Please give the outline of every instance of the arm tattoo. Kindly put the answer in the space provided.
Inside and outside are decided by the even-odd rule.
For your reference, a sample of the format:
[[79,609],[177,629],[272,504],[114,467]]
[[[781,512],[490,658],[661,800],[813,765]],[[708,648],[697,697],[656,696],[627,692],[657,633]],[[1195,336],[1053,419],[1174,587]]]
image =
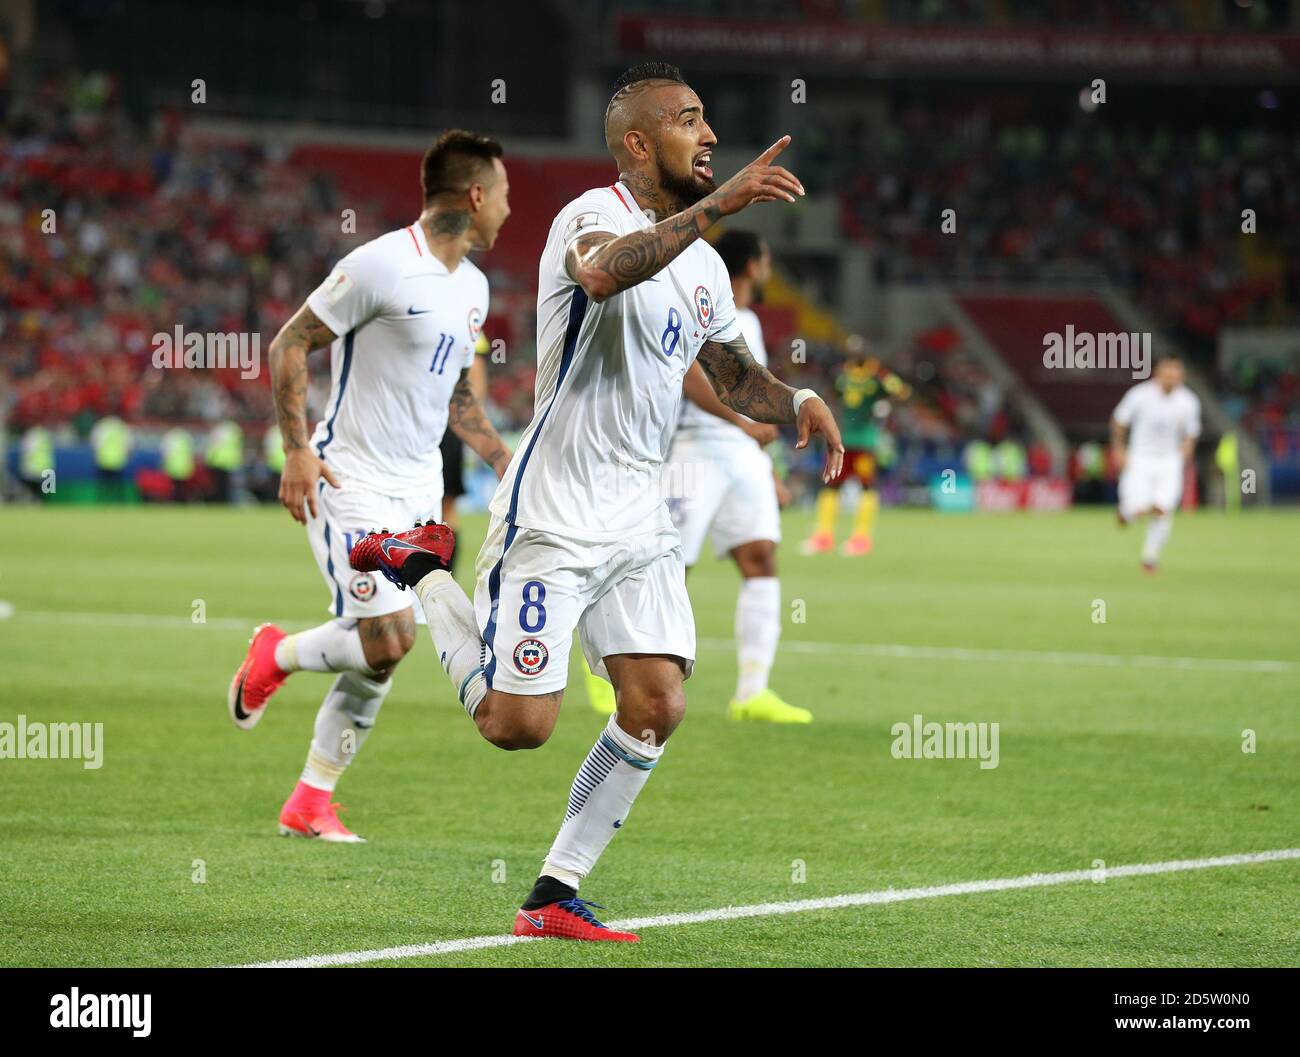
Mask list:
[[704,343],[697,358],[721,401],[730,408],[756,421],[777,424],[789,424],[795,421],[793,401],[795,390],[776,379],[770,372],[755,361],[742,336],[725,343],[710,341]]
[[272,342],[269,351],[269,361],[277,417],[285,452],[306,447],[309,437],[306,418],[307,368],[306,357],[311,350],[332,342],[336,336],[305,303],[284,326]]
[[661,271],[720,218],[721,210],[707,198],[688,209],[669,217],[650,228],[615,237],[604,231],[577,239],[565,257],[570,275],[577,279],[579,267],[600,272],[613,282],[610,296],[637,284]]
[[510,459],[510,453],[488,418],[481,404],[472,391],[468,368],[462,371],[451,396],[448,423],[453,432],[500,474]]

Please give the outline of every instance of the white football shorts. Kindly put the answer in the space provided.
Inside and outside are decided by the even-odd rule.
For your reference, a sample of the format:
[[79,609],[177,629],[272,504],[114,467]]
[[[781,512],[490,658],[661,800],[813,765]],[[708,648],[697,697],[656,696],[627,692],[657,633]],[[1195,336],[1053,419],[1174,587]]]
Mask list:
[[538,695],[558,691],[567,685],[569,652],[575,628],[590,670],[608,680],[604,657],[626,653],[662,654],[682,658],[688,678],[695,659],[695,624],[686,588],[679,533],[669,524],[609,542],[581,542],[547,532],[519,527],[493,515],[477,564],[477,583],[474,601],[477,622],[490,654],[485,674],[489,687],[513,694]]
[[358,538],[368,531],[387,529],[396,532],[409,528],[416,522],[441,518],[441,494],[410,497],[389,497],[346,484],[343,488],[335,489],[322,480],[318,484],[317,499],[318,517],[312,518],[306,507],[308,537],[317,563],[329,591],[328,609],[335,617],[356,618],[382,616],[414,607],[416,623],[425,624],[425,618],[414,594],[393,584],[380,573],[359,572],[351,568],[347,555]]
[[781,541],[780,519],[771,458],[755,443],[744,437],[737,442],[693,442],[688,435],[677,435],[664,470],[664,488],[672,518],[681,535],[684,560],[689,567],[698,560],[706,534],[710,536],[716,557],[723,557],[737,546],[758,540]]
[[1183,461],[1180,454],[1170,458],[1155,459],[1130,456],[1119,479],[1118,493],[1120,513],[1127,519],[1157,508],[1167,513],[1176,511],[1181,498],[1184,479]]

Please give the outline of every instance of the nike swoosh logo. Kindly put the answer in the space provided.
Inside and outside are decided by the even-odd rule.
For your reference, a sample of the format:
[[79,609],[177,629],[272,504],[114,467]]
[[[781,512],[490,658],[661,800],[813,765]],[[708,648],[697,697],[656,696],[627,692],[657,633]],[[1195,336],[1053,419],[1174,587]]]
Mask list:
[[521,911],[523,917],[539,931],[543,929],[543,918],[539,914],[535,919],[525,911]]
[[244,687],[248,674],[246,671],[239,682],[234,704],[234,716],[241,721],[250,718],[250,714],[243,709],[242,702]]
[[398,540],[390,537],[381,543],[380,550],[383,557],[391,560],[393,556],[390,551],[397,550],[418,553],[425,553],[437,557],[433,552],[405,541]]
[[410,306],[407,311],[407,314],[413,316],[423,314],[427,314],[433,310],[416,310],[414,306]]

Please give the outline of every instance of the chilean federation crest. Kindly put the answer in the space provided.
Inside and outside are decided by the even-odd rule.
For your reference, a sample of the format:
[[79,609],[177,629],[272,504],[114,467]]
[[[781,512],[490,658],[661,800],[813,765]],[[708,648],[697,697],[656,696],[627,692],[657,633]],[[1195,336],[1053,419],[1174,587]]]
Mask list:
[[707,288],[701,285],[697,287],[694,296],[694,303],[698,321],[702,326],[707,328],[711,322],[713,309],[712,297]]
[[513,661],[518,671],[525,676],[534,676],[538,674],[545,668],[549,658],[548,650],[544,643],[534,638],[527,638],[520,641],[515,648],[513,655]]
[[359,572],[353,575],[349,583],[349,593],[359,602],[367,602],[373,598],[376,590],[376,581],[373,575],[367,572]]

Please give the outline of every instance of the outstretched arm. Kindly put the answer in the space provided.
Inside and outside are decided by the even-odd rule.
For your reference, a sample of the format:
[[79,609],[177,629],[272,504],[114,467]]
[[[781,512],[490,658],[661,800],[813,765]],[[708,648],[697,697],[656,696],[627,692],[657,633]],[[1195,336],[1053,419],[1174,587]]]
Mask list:
[[480,400],[474,393],[469,368],[463,370],[455,386],[450,400],[448,425],[456,435],[491,466],[499,479],[503,476],[512,455],[489,420]]
[[685,397],[707,412],[741,429],[761,446],[771,443],[779,434],[775,426],[765,423],[757,423],[732,410],[722,403],[700,365],[694,362],[685,374],[683,388]]
[[604,231],[577,238],[566,253],[565,268],[593,302],[600,302],[658,273],[723,216],[737,213],[753,202],[782,201],[792,202],[805,191],[795,175],[771,162],[790,143],[790,137],[783,136],[751,163],[699,202],[657,223],[654,227],[619,236]]
[[280,482],[279,499],[297,521],[306,523],[303,505],[305,499],[313,518],[317,516],[316,486],[321,475],[334,487],[340,487],[331,470],[308,448],[309,432],[306,416],[306,400],[308,373],[306,360],[309,352],[332,342],[337,336],[305,303],[272,340],[268,356],[276,411],[286,458]]
[[591,300],[598,303],[658,273],[710,227],[722,215],[715,206],[708,206],[706,200],[647,229],[619,237],[607,232],[597,232],[575,239],[566,256],[566,267],[571,277],[580,284]]
[[754,420],[778,424],[795,423],[798,428],[797,449],[805,448],[812,434],[823,434],[828,451],[822,479],[828,483],[840,475],[844,451],[838,427],[827,405],[813,393],[801,401],[797,416],[795,410],[796,391],[778,380],[752,357],[743,338],[739,336],[728,342],[705,341],[697,358],[722,403]]

